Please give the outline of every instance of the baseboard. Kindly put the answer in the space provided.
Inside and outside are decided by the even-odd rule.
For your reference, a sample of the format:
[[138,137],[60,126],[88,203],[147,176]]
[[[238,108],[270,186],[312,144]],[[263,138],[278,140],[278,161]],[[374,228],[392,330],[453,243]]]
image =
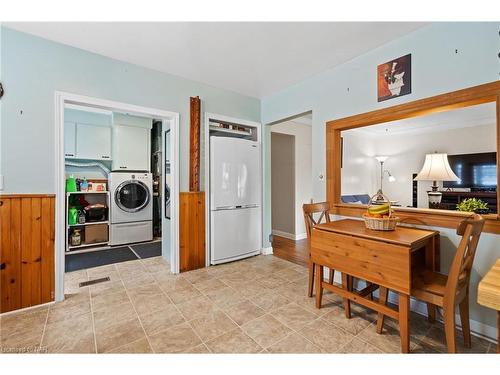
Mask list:
[[[475,320],[470,319],[470,326],[471,334],[477,337],[479,337],[491,342],[497,344],[497,328]],[[427,308],[426,304],[411,297],[410,302],[410,310],[418,314],[427,317]],[[388,301],[394,304],[398,304],[398,298],[396,294],[392,292],[389,292]],[[342,282],[340,272],[335,272],[334,281],[340,285]],[[459,315],[456,314],[457,329],[461,330],[460,319]],[[323,277],[327,280],[329,270],[325,268]],[[378,297],[378,290],[373,293]],[[362,281],[361,281],[363,288],[366,284]],[[438,321],[442,322],[442,319],[437,318]],[[358,290],[362,289],[358,285]]]
[[261,254],[264,255],[272,255],[273,253],[273,248],[271,247],[265,247],[267,248],[262,248],[261,250]]
[[272,233],[272,234],[277,236],[286,238],[292,240],[296,241],[301,240],[307,238],[307,233],[295,234],[290,233],[278,230],[274,230],[273,228]]

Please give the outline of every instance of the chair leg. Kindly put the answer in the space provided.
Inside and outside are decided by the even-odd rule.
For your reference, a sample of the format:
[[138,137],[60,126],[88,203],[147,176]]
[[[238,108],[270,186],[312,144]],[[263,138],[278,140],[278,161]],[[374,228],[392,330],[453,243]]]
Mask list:
[[308,296],[311,297],[313,296],[314,282],[315,265],[310,259],[309,264],[309,271],[308,290]]
[[329,270],[329,284],[333,284],[334,276],[334,274],[335,270],[331,268]]
[[459,305],[460,317],[462,327],[462,331],[464,340],[464,345],[467,349],[471,347],[471,336],[470,332],[469,313],[469,299],[467,294],[465,297]]
[[316,276],[315,274],[316,281],[316,306],[318,309],[321,308],[323,289],[322,283],[323,279],[323,266],[319,265],[316,265]]
[[455,315],[453,307],[443,307],[444,323],[445,331],[448,353],[456,353],[455,330]]
[[427,304],[428,322],[433,323],[435,322],[436,316],[436,309],[435,305],[431,304],[432,303],[427,303]]
[[[388,289],[384,287],[379,287],[379,303],[386,305],[387,301],[388,293]],[[377,321],[376,332],[381,335],[383,328],[385,315],[381,313],[378,313],[378,317]]]
[[[343,298],[343,302],[345,313],[346,318],[350,319],[351,318],[350,301],[348,298]],[[349,282],[350,276],[345,273],[342,273],[342,285],[344,289],[349,290]]]

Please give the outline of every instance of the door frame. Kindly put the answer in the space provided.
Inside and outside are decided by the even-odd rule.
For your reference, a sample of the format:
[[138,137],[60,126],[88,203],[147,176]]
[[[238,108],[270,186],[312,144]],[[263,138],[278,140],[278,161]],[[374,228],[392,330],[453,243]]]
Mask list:
[[257,138],[261,149],[260,158],[261,189],[261,253],[263,252],[264,236],[264,170],[263,166],[264,160],[263,153],[264,151],[262,139],[262,124],[258,122],[231,117],[214,113],[204,112],[204,119],[203,123],[204,133],[204,173],[205,195],[205,265],[206,267],[210,266],[211,257],[210,244],[211,231],[210,224],[210,151],[210,125],[209,127],[210,120],[221,121],[249,126],[257,128]]
[[170,149],[171,171],[172,178],[171,185],[171,227],[170,246],[170,257],[171,271],[179,274],[179,168],[180,164],[179,155],[179,113],[92,97],[60,91],[55,91],[55,147],[54,151],[56,199],[55,210],[55,237],[54,241],[55,261],[55,301],[62,301],[64,297],[65,249],[65,233],[66,229],[65,220],[65,166],[64,143],[64,110],[66,104],[95,107],[99,109],[112,110],[129,113],[134,115],[150,117],[162,121],[162,134],[164,124],[169,123],[170,127],[170,137],[171,145]]

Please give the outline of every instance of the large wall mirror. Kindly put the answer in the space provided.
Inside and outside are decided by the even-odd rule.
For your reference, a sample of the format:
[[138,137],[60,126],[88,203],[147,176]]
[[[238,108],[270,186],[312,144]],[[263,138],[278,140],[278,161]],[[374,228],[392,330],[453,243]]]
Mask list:
[[[341,179],[341,202],[349,204],[366,204],[373,195],[375,203],[388,199],[395,207],[436,208],[447,210],[457,210],[457,205],[467,199],[474,198],[485,203],[482,213],[497,213],[496,189],[497,185],[496,151],[496,103],[483,104],[348,130],[341,132],[343,149]],[[433,195],[432,186],[435,180],[438,194]],[[463,210],[468,208],[463,205],[458,207]],[[429,161],[426,166],[426,154]]]
[[474,209],[486,218],[485,232],[500,233],[498,175],[499,161],[497,155],[500,143],[500,81],[490,83],[353,116],[330,121],[326,123],[327,199],[331,205],[331,213],[346,216],[361,216],[366,210],[366,204],[390,201],[398,215],[407,223],[455,228],[463,217],[471,214],[471,208],[464,206],[463,200],[476,198],[485,204]]

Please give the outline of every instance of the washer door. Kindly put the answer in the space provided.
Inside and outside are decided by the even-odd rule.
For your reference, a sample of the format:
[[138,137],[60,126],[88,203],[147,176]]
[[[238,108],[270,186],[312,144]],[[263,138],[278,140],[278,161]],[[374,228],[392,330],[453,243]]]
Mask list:
[[122,183],[117,187],[115,194],[115,201],[117,206],[121,209],[126,212],[132,213],[137,212],[141,210],[146,207],[149,202],[150,198],[150,194],[149,190],[145,184],[140,181],[134,180],[130,180]]

